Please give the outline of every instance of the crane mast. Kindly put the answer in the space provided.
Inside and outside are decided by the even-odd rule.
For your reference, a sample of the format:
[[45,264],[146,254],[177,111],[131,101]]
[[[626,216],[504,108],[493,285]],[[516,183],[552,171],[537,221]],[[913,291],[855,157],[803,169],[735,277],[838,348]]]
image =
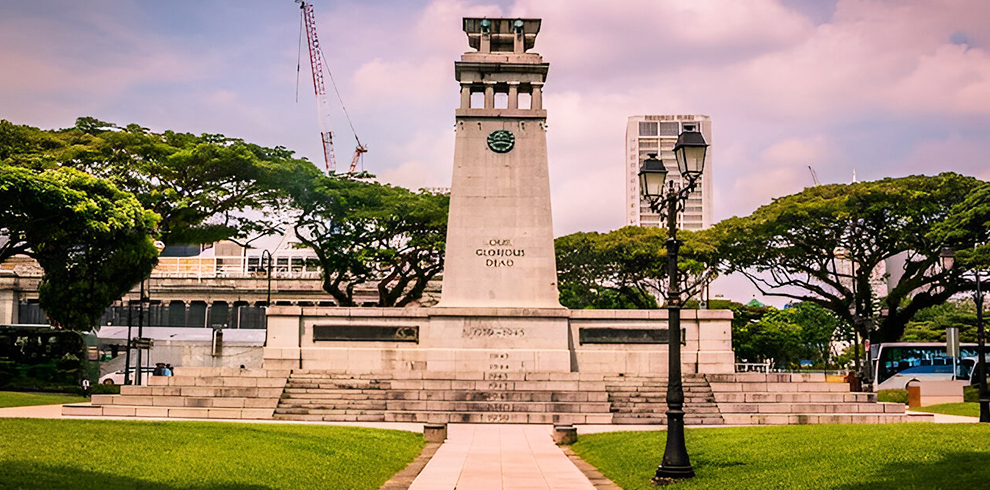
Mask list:
[[314,91],[317,100],[321,138],[324,153],[324,157],[327,171],[332,173],[337,168],[333,149],[333,136],[330,130],[329,117],[330,113],[324,81],[322,56],[317,35],[314,10],[311,4],[303,1],[301,7],[308,47]]
[[296,0],[300,5],[309,54],[314,92],[317,100],[321,138],[326,166],[328,173],[336,172],[336,162],[333,145],[333,136],[330,123],[330,109],[324,79],[324,70],[329,77],[341,106],[342,111],[356,140],[356,149],[349,168],[349,174],[355,174],[364,154],[368,151],[366,146],[362,144],[356,133],[327,64],[318,40],[314,10],[311,4],[302,0]]

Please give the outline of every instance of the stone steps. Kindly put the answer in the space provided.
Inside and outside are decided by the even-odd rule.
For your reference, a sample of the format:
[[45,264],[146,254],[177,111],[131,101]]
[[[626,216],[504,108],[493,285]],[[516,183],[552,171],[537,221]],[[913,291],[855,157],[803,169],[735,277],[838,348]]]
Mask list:
[[453,390],[390,390],[385,393],[388,400],[433,400],[487,402],[608,402],[607,392],[566,392],[544,391],[487,391]]
[[[668,408],[666,403],[667,377],[645,376],[606,377],[606,387],[612,407],[614,424],[666,424],[666,412]],[[684,394],[683,409],[685,413],[685,425],[721,425],[723,421],[711,390],[703,376],[686,373],[682,379],[682,390]]]
[[876,403],[876,394],[850,392],[848,383],[827,383],[821,373],[741,373],[708,375],[713,394],[723,418],[727,424],[753,425],[760,424],[773,425],[835,423],[886,423],[907,421],[903,404]]
[[876,402],[876,393],[840,392],[826,392],[822,393],[804,392],[770,393],[723,392],[714,394],[715,400],[719,403],[852,403],[863,403]]
[[[613,424],[620,425],[666,425],[666,415],[661,415],[642,416],[635,414],[613,414]],[[701,425],[722,425],[726,423],[720,414],[715,414],[708,416],[701,414],[690,415],[692,416],[685,415],[684,420],[685,424],[690,426]]]
[[578,413],[492,412],[460,412],[438,411],[419,411],[415,412],[385,412],[385,422],[436,423],[515,423],[522,424],[526,423],[543,424],[612,424],[612,415],[608,413],[582,414]]
[[[403,422],[553,423],[588,423],[589,417],[596,423],[611,423],[611,413],[603,375],[590,375],[579,373],[425,373],[395,373],[376,379],[365,377],[315,371],[294,372],[289,378],[274,415],[277,420],[301,420],[345,421],[358,419]],[[498,379],[490,379],[495,374]]]
[[63,405],[63,416],[92,416],[233,419],[271,419],[289,374],[288,370],[244,370],[233,368],[186,368],[178,367],[175,376],[168,377],[156,376],[150,377],[146,386],[124,385],[119,395],[93,395],[89,405]]

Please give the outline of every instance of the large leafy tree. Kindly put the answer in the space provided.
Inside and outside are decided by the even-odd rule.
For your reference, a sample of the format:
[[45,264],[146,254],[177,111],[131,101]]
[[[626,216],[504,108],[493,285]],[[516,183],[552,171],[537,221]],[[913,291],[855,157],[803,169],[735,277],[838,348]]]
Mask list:
[[800,359],[819,361],[824,366],[835,360],[831,350],[832,341],[846,338],[847,329],[830,311],[808,302],[798,303],[780,310],[770,306],[753,306],[730,302],[717,302],[719,306],[733,311],[732,333],[733,348],[737,358],[752,362],[770,360],[774,366],[784,368],[795,367]]
[[[966,286],[960,279],[965,267],[944,268],[939,265],[940,252],[952,241],[945,236],[929,232],[947,218],[953,209],[982,184],[977,179],[945,172],[934,177],[916,176],[844,185],[838,184],[812,187],[796,194],[780,198],[745,217],[734,217],[718,223],[712,230],[726,271],[743,273],[763,294],[787,297],[817,304],[829,310],[844,323],[853,325],[864,338],[875,328],[874,341],[895,341],[900,338],[908,321],[920,310],[943,302]],[[875,273],[880,263],[903,263],[887,269],[887,276],[878,278]],[[873,285],[880,278],[888,283],[885,293],[878,294]]]
[[[667,229],[628,226],[607,233],[581,232],[560,237],[555,240],[555,247],[561,305],[571,308],[656,308],[660,299],[666,296],[667,258],[666,251]],[[682,288],[690,296],[714,276],[714,248],[707,243],[703,232],[679,231],[678,238],[685,243],[680,248],[678,264],[682,275]]]
[[355,306],[355,288],[364,284],[373,284],[379,293],[378,306],[388,307],[409,305],[421,298],[430,280],[442,271],[449,197],[422,192],[415,193],[403,188],[380,184],[344,175],[330,175],[297,182],[290,187],[294,203],[300,214],[294,226],[294,231],[302,243],[315,251],[323,271],[323,288],[342,306]]
[[956,299],[920,311],[908,324],[905,329],[904,334],[900,340],[904,341],[925,342],[946,342],[946,328],[958,328],[961,342],[977,342],[977,334],[975,304],[972,298]]
[[158,232],[165,244],[208,243],[224,239],[243,239],[272,231],[285,223],[285,217],[276,212],[283,209],[287,198],[286,188],[292,181],[311,178],[319,174],[315,166],[305,160],[295,159],[292,152],[281,147],[269,148],[217,134],[196,135],[169,131],[156,133],[133,123],[124,127],[90,118],[79,118],[73,128],[50,132],[0,121],[0,163],[37,168],[74,167],[96,176],[108,179],[122,190],[134,194],[143,206],[161,216]]
[[987,276],[986,270],[990,268],[990,183],[983,182],[979,187],[965,195],[963,200],[954,207],[944,221],[935,225],[928,235],[929,240],[944,241],[948,247],[954,250],[955,262],[965,270],[981,269],[983,277]]
[[0,164],[0,228],[6,232],[8,240],[0,248],[0,261],[15,253],[24,253],[36,259],[44,271],[39,289],[39,302],[54,324],[75,330],[88,330],[96,326],[99,318],[108,306],[149,273],[156,263],[158,253],[151,236],[157,217],[153,212],[145,210],[131,194],[121,191],[109,182],[70,168],[60,168],[39,172],[28,169]]

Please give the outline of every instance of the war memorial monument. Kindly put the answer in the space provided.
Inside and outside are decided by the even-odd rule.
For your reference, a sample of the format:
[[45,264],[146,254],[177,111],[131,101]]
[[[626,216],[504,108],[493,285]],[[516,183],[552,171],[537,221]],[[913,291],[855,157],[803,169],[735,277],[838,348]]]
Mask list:
[[[266,368],[318,369],[353,374],[423,372],[478,373],[494,380],[506,373],[553,372],[656,374],[667,372],[665,310],[570,310],[559,306],[552,227],[546,134],[547,112],[542,105],[542,93],[549,66],[533,49],[541,21],[537,19],[464,19],[464,28],[471,48],[454,67],[461,94],[455,120],[456,133],[442,298],[436,307],[415,309],[274,307],[269,316],[265,364]],[[729,373],[732,369],[730,312],[697,310],[685,314],[684,372]],[[483,107],[471,107],[473,93],[484,93]],[[498,93],[507,94],[507,107],[495,108]],[[528,94],[529,107],[521,107],[518,100]]]
[[[460,105],[455,112],[455,146],[443,285],[440,303],[435,307],[367,308],[275,306],[269,309],[263,369],[177,367],[176,377],[149,379],[150,386],[123,386],[120,395],[94,395],[92,406],[65,406],[65,415],[90,415],[352,421],[560,423],[664,423],[668,332],[666,310],[569,310],[559,304],[551,216],[546,136],[548,115],[541,102],[549,65],[533,50],[541,19],[463,19],[470,48],[453,67],[460,89]],[[873,422],[902,420],[904,407],[876,403],[874,394],[850,393],[848,385],[825,382],[823,374],[734,374],[730,310],[684,310],[681,317],[682,360],[687,424]]]

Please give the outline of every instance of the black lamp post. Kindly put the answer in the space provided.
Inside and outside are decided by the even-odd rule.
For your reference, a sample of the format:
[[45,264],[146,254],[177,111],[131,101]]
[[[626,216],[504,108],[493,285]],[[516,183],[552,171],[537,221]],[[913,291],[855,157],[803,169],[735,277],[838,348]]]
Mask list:
[[[986,361],[986,335],[983,318],[983,303],[984,299],[981,281],[981,272],[979,268],[973,268],[975,282],[974,299],[976,311],[978,345],[977,346],[977,362],[975,368],[979,383],[978,388],[980,411],[980,423],[990,423],[990,392],[988,392]],[[941,252],[939,257],[943,270],[951,269],[954,264],[954,254],[951,248],[944,248]]]
[[667,307],[668,313],[668,385],[666,399],[668,405],[666,446],[662,461],[655,474],[654,481],[658,483],[693,477],[694,472],[689,460],[684,439],[684,416],[683,405],[684,399],[681,370],[681,339],[680,316],[681,303],[677,257],[681,242],[677,240],[677,213],[682,210],[687,199],[702,174],[708,145],[699,131],[684,131],[679,136],[674,148],[679,172],[685,181],[679,186],[672,181],[665,187],[667,171],[663,163],[653,153],[644,161],[639,173],[641,194],[655,213],[666,216],[670,236],[666,243],[668,262],[668,276],[669,282]]
[[983,295],[981,283],[981,273],[979,269],[974,270],[976,286],[974,296],[974,300],[976,309],[978,342],[977,353],[977,374],[979,377],[979,393],[980,415],[980,422],[985,423],[990,422],[990,392],[988,392],[986,363],[986,337],[983,319]]

